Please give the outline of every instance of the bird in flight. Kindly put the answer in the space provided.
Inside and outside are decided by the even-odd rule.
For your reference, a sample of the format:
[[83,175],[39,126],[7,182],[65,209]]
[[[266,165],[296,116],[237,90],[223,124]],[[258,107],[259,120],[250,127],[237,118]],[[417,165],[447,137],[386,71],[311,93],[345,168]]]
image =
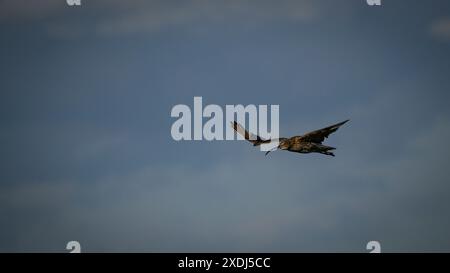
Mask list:
[[238,123],[235,121],[231,123],[234,130],[241,135],[254,146],[258,146],[262,144],[270,143],[275,140],[277,140],[279,144],[273,149],[266,152],[265,155],[272,151],[280,149],[281,150],[286,150],[291,152],[304,153],[319,153],[331,156],[335,156],[333,152],[329,152],[333,150],[337,149],[330,146],[323,145],[322,142],[332,133],[338,130],[338,128],[350,120],[346,120],[336,124],[317,130],[298,136],[294,136],[290,138],[285,138],[271,139],[265,140],[258,136],[250,133]]

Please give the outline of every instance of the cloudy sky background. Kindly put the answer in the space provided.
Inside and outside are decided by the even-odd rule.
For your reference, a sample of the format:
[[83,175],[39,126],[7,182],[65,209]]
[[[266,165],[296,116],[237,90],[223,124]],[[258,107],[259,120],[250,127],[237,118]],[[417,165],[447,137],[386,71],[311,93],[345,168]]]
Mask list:
[[[83,251],[248,252],[364,252],[367,241],[378,240],[385,252],[450,251],[450,143],[450,76],[450,1],[383,0],[381,7],[370,7],[363,0],[335,1],[162,1],[84,0],[81,7],[70,7],[62,0],[1,0],[0,5],[0,252],[51,251],[64,252],[67,241],[79,240]],[[292,136],[346,119],[352,119],[325,143],[338,148],[335,158],[282,152],[271,153],[268,157],[243,141],[177,142],[171,139],[170,128],[175,119],[170,117],[170,109],[176,104],[193,105],[193,96],[202,96],[204,104],[280,104],[280,135]]]

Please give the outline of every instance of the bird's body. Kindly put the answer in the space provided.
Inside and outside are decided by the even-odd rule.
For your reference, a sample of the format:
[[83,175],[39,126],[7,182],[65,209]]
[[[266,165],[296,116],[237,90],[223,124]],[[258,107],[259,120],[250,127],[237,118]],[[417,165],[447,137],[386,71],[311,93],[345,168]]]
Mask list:
[[[275,149],[287,150],[288,151],[300,153],[319,153],[327,155],[334,156],[334,153],[330,152],[331,150],[335,150],[336,148],[324,145],[322,143],[329,135],[337,130],[341,126],[349,120],[344,121],[300,136],[296,136],[289,138],[281,138],[277,139],[279,145]],[[258,136],[250,133],[244,129],[241,125],[236,122],[232,123],[233,128],[247,140],[253,144],[254,146],[258,146],[262,144],[270,143],[274,141],[273,139],[265,140]],[[270,151],[266,152],[266,156],[267,155]]]
[[334,156],[334,154],[328,151],[336,149],[333,147],[323,145],[319,143],[309,142],[302,141],[295,137],[292,138],[288,139],[289,145],[288,149],[285,149],[288,151],[302,153],[321,153]]

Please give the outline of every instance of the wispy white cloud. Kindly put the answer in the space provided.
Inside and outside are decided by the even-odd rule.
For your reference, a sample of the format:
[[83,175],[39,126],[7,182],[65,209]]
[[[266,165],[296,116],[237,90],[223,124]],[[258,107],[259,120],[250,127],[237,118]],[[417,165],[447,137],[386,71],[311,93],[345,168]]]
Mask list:
[[[38,20],[44,20],[56,17],[65,19],[47,22],[50,34],[59,36],[63,38],[72,37],[73,30],[83,29],[85,33],[94,30],[96,34],[115,35],[120,35],[132,33],[150,33],[160,31],[170,27],[196,24],[201,27],[216,22],[239,22],[242,26],[277,20],[300,22],[308,22],[318,17],[319,9],[316,1],[303,0],[295,1],[291,0],[272,2],[274,1],[211,1],[197,0],[174,2],[176,1],[144,1],[140,0],[132,1],[112,0],[106,1],[84,2],[81,7],[75,7],[79,9],[85,9],[85,14],[91,14],[95,11],[96,16],[89,19],[77,20],[73,19],[74,13],[70,13],[74,8],[66,5],[65,1],[49,0],[38,1],[12,0],[0,1],[0,18],[5,22],[12,22],[23,21],[32,23]],[[62,17],[63,12],[69,16]],[[84,26],[89,23],[89,27]]]
[[432,36],[440,40],[446,41],[450,41],[450,18],[442,18],[433,22],[430,27],[430,32]]
[[[206,1],[198,0],[196,1],[187,1],[180,4],[175,4],[165,1],[140,1],[130,6],[123,12],[119,12],[98,22],[97,29],[100,33],[109,34],[120,34],[138,32],[152,32],[162,30],[168,27],[196,23],[203,25],[225,21],[234,22],[239,22],[244,25],[258,22],[282,20],[301,22],[307,22],[317,18],[318,12],[318,5],[312,1],[282,1],[275,3],[272,1]],[[118,7],[124,4],[120,3]]]

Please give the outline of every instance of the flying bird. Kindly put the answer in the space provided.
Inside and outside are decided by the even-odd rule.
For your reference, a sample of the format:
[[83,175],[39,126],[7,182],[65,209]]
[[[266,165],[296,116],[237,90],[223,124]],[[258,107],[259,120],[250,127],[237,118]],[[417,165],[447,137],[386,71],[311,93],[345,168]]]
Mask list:
[[304,154],[311,153],[319,153],[331,156],[335,156],[333,152],[329,152],[333,150],[337,149],[330,146],[323,145],[322,142],[332,133],[338,130],[338,128],[350,120],[346,120],[336,124],[317,130],[298,136],[294,136],[290,138],[286,138],[270,139],[266,140],[257,135],[254,135],[248,131],[235,121],[231,123],[234,130],[241,135],[254,146],[258,146],[262,144],[267,144],[273,141],[277,140],[279,144],[273,149],[266,152],[265,155],[272,151],[280,149],[281,150],[286,150],[291,152],[304,153]]

